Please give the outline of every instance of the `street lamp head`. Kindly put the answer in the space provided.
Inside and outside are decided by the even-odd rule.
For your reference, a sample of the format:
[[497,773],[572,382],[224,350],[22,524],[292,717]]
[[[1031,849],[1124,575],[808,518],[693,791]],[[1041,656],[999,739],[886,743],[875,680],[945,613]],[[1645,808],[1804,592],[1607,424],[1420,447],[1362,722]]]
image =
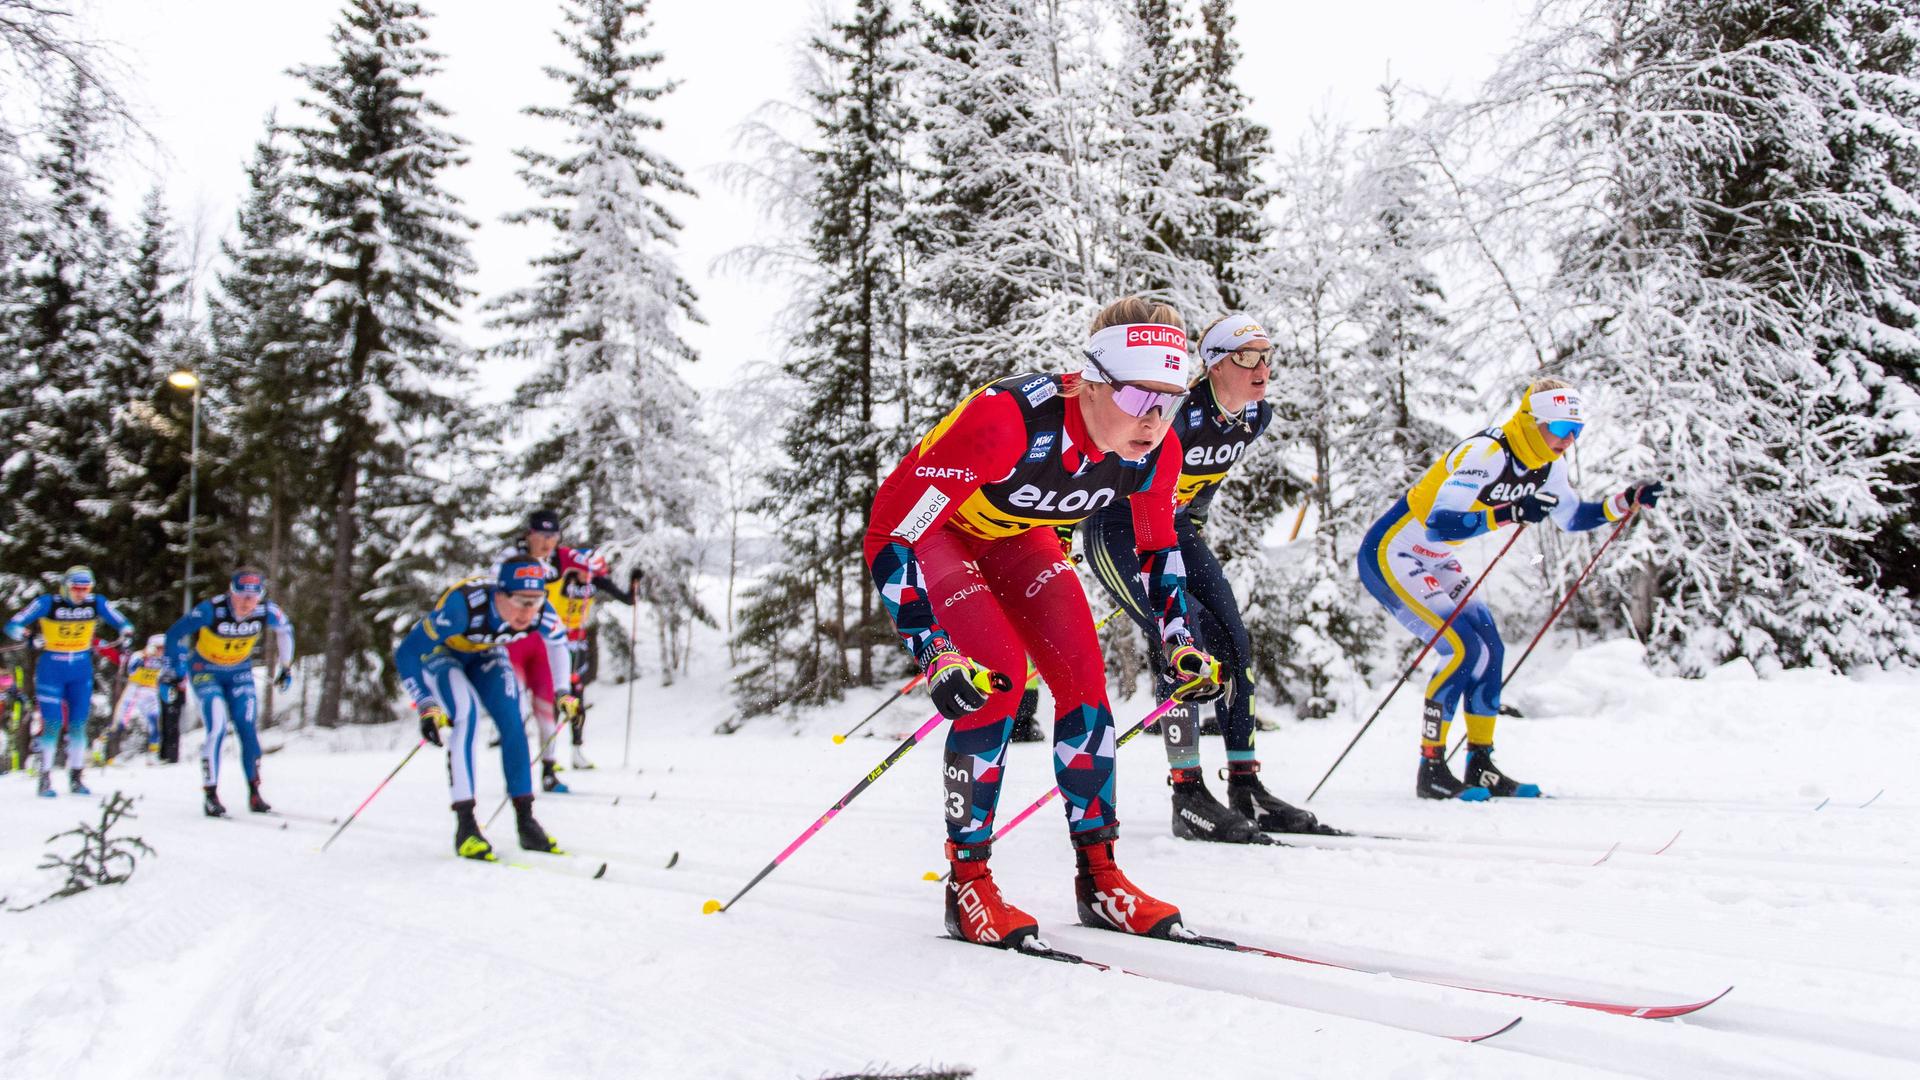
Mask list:
[[177,389],[186,390],[191,390],[197,387],[200,381],[194,372],[187,370],[179,370],[170,374],[167,379],[168,383]]

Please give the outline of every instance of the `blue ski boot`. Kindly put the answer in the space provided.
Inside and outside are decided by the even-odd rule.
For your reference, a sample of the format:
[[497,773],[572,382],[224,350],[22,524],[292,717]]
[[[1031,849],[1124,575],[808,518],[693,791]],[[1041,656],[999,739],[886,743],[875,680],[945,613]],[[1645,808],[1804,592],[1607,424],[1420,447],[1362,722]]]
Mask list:
[[1493,745],[1468,743],[1466,775],[1469,781],[1487,790],[1492,797],[1538,798],[1542,794],[1536,784],[1518,782],[1501,771],[1492,758]]
[[48,772],[41,771],[38,775],[37,795],[42,798],[53,798],[57,795],[53,790]]
[[1492,796],[1486,788],[1464,784],[1452,774],[1445,761],[1443,746],[1422,747],[1421,763],[1415,791],[1420,798],[1441,800],[1454,799],[1471,802],[1484,801]]
[[570,792],[569,787],[557,777],[555,762],[545,760],[542,764],[541,787],[544,792],[556,794],[565,794]]
[[80,795],[92,795],[90,789],[86,787],[82,780],[82,769],[69,769],[69,790],[71,794]]

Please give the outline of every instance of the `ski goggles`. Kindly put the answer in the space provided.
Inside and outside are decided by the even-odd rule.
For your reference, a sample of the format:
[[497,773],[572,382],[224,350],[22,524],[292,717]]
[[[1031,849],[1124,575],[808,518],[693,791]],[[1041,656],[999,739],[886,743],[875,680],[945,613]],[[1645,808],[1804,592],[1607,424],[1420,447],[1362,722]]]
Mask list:
[[1134,384],[1117,381],[1089,352],[1087,360],[1102,377],[1113,392],[1113,402],[1123,413],[1138,418],[1145,418],[1158,409],[1162,418],[1170,420],[1188,395],[1185,391],[1173,393],[1150,390]]
[[1576,438],[1581,432],[1584,426],[1584,422],[1572,420],[1555,420],[1545,422],[1546,429],[1552,436],[1558,439],[1567,439]]
[[1264,365],[1271,365],[1274,349],[1270,346],[1263,349],[1244,348],[1227,353],[1225,359],[1244,369],[1256,369]]

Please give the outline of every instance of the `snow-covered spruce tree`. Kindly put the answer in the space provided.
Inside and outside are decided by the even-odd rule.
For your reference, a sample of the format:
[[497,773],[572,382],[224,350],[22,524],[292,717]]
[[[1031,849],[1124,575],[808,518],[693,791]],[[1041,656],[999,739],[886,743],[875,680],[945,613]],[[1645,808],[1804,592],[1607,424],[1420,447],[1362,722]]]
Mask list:
[[190,431],[178,421],[181,394],[165,380],[192,352],[194,331],[180,324],[182,285],[173,258],[173,241],[161,191],[153,188],[147,196],[123,258],[109,319],[104,326],[101,368],[112,393],[104,492],[111,505],[102,522],[106,565],[96,567],[112,585],[123,613],[143,628],[160,628],[178,616],[190,456]]
[[1835,168],[1835,148],[1863,127],[1912,122],[1848,110],[1861,70],[1854,52],[1821,40],[1850,5],[1824,5],[1809,24],[1791,4],[1546,4],[1460,128],[1483,150],[1501,149],[1488,172],[1507,180],[1477,217],[1482,237],[1502,233],[1514,249],[1548,238],[1555,258],[1550,273],[1511,288],[1515,311],[1554,312],[1546,327],[1552,369],[1589,387],[1598,415],[1583,444],[1586,486],[1598,492],[1634,477],[1665,475],[1676,496],[1631,533],[1604,580],[1626,587],[1641,632],[1661,660],[1690,673],[1739,655],[1767,665],[1846,666],[1920,654],[1911,600],[1858,573],[1852,555],[1890,523],[1891,470],[1911,458],[1912,396],[1861,344],[1879,317],[1861,285],[1884,264],[1871,206],[1888,194],[1872,176]]
[[1118,225],[1100,214],[1112,201],[1101,193],[1093,155],[1105,87],[1094,47],[1099,28],[1090,24],[1091,0],[954,0],[945,14],[930,14],[916,65],[920,72],[915,110],[924,130],[930,181],[924,204],[919,292],[926,309],[920,325],[924,351],[924,390],[915,391],[937,414],[986,381],[1025,368],[1056,368],[1078,356],[1091,317],[1111,296],[1110,254],[1105,250]]
[[7,351],[0,386],[0,416],[6,417],[5,450],[0,456],[0,505],[7,507],[7,520],[0,528],[0,564],[16,577],[16,588],[72,563],[100,563],[106,554],[102,541],[111,501],[106,498],[106,438],[114,391],[105,381],[102,329],[110,317],[119,240],[108,214],[98,161],[101,150],[94,101],[78,88],[48,120],[29,181],[37,190],[15,238],[4,323]]
[[288,613],[302,642],[322,641],[327,595],[328,553],[318,541],[327,532],[327,472],[318,465],[325,453],[321,421],[327,363],[323,328],[305,309],[320,269],[307,249],[291,179],[291,158],[282,132],[271,115],[246,170],[247,189],[231,236],[220,243],[224,266],[208,296],[212,360],[202,386],[222,437],[228,440],[212,490],[223,491],[240,504],[234,514],[237,553],[265,568],[276,603]]
[[1408,489],[1426,466],[1461,435],[1445,423],[1457,414],[1471,415],[1471,371],[1452,339],[1445,297],[1431,263],[1444,241],[1424,163],[1424,143],[1397,117],[1396,85],[1380,88],[1387,123],[1367,135],[1363,160],[1348,190],[1350,219],[1357,225],[1353,238],[1356,275],[1350,306],[1356,339],[1347,355],[1345,388],[1353,397],[1345,404],[1351,445],[1360,455],[1348,468],[1367,477],[1383,500]]
[[[1192,74],[1189,84],[1207,120],[1192,151],[1205,166],[1201,174],[1207,180],[1200,192],[1208,215],[1189,239],[1189,252],[1206,264],[1225,309],[1242,309],[1267,292],[1255,276],[1271,230],[1265,209],[1272,195],[1259,178],[1258,169],[1273,156],[1268,130],[1246,115],[1251,102],[1236,82],[1235,71],[1242,55],[1229,0],[1203,0],[1199,8],[1201,32],[1192,43]],[[1195,311],[1187,317],[1199,321],[1207,316]]]
[[909,368],[905,333],[909,285],[907,140],[913,125],[904,88],[907,27],[889,0],[858,0],[849,19],[833,23],[810,42],[820,80],[807,91],[812,130],[804,146],[810,194],[805,223],[807,311],[783,367],[784,383],[795,395],[777,462],[765,475],[765,496],[753,510],[781,539],[772,569],[745,596],[735,646],[746,662],[734,680],[735,696],[745,717],[784,705],[838,699],[849,685],[872,685],[877,671],[901,666],[889,621],[876,605],[862,550],[868,514],[883,471],[905,450]]
[[[445,111],[419,85],[436,70],[437,54],[422,46],[426,33],[421,7],[405,0],[350,0],[332,34],[333,61],[295,69],[308,91],[309,122],[290,128],[300,152],[291,180],[321,269],[310,311],[325,329],[318,409],[326,446],[323,462],[330,566],[324,636],[325,667],[316,720],[326,727],[340,723],[350,664],[364,671],[383,670],[391,642],[360,599],[376,567],[361,497],[406,467],[408,447],[420,421],[451,415],[458,406],[435,388],[471,365],[469,356],[447,331],[467,293],[458,278],[472,269],[465,233],[473,227],[438,181],[441,173],[460,162],[461,140],[437,126]],[[370,716],[384,717],[385,689],[356,678],[355,694]]]
[[692,620],[711,621],[694,593],[695,529],[710,482],[697,402],[678,367],[697,358],[679,328],[699,318],[692,290],[680,274],[672,249],[680,225],[661,201],[664,196],[693,194],[679,168],[646,145],[648,134],[662,125],[644,109],[674,86],[644,83],[662,54],[638,47],[646,35],[646,3],[617,0],[568,0],[561,40],[574,66],[547,70],[569,92],[566,104],[525,110],[566,130],[565,151],[521,150],[521,175],[541,201],[507,220],[546,223],[558,234],[556,248],[535,260],[536,283],[493,301],[494,325],[508,332],[499,354],[540,359],[542,366],[518,389],[509,407],[550,421],[519,461],[539,500],[567,510],[572,529],[643,573],[642,594],[656,613],[663,651],[671,653]]
[[[1277,411],[1270,435],[1254,444],[1218,499],[1208,533],[1215,546],[1232,554],[1259,680],[1303,717],[1327,716],[1337,708],[1333,688],[1366,671],[1383,629],[1377,610],[1354,577],[1353,560],[1365,528],[1382,509],[1380,486],[1362,472],[1365,448],[1354,433],[1355,399],[1350,368],[1361,333],[1353,317],[1354,301],[1365,279],[1364,241],[1371,224],[1352,198],[1356,155],[1348,131],[1321,120],[1280,163],[1276,187],[1281,193],[1271,249],[1253,278],[1270,291],[1252,305],[1264,313],[1276,345],[1276,365],[1269,396]],[[1269,551],[1264,541],[1281,513],[1283,547]],[[1304,504],[1280,509],[1284,500],[1299,500]]]

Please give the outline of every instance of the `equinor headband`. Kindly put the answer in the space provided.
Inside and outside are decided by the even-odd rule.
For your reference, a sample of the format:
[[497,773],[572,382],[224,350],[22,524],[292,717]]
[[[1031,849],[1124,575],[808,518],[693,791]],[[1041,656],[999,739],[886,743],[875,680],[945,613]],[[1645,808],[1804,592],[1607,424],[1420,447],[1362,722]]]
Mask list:
[[1097,382],[1116,382],[1153,382],[1186,386],[1187,337],[1181,328],[1163,324],[1141,323],[1107,327],[1093,334],[1083,352],[1090,360],[1082,369],[1081,378]]

